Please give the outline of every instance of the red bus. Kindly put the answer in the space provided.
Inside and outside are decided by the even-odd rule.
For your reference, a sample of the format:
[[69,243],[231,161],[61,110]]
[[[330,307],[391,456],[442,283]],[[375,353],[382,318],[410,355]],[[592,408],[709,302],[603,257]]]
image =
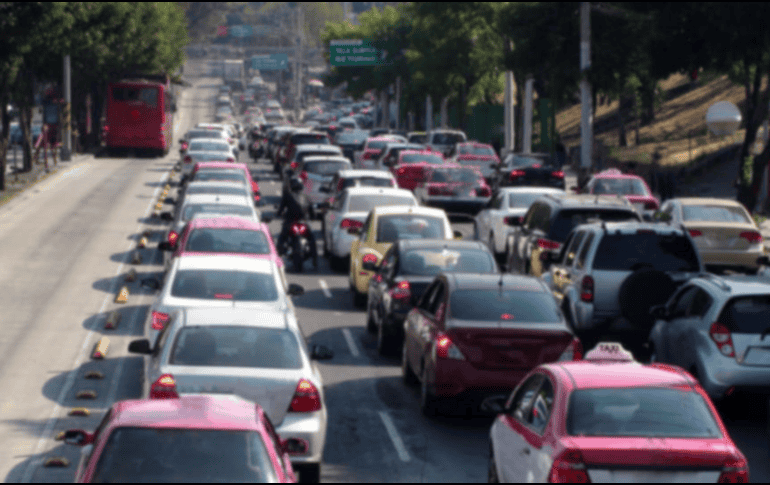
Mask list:
[[118,148],[131,148],[148,150],[160,156],[166,155],[171,145],[173,137],[173,114],[175,108],[169,84],[144,80],[132,80],[108,83],[106,109],[106,122],[104,128],[104,137],[107,149]]

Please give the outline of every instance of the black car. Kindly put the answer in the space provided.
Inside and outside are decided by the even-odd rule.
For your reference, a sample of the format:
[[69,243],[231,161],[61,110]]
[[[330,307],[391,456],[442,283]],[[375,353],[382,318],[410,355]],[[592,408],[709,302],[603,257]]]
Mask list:
[[343,155],[349,159],[353,164],[354,158],[354,151],[363,151],[363,147],[366,141],[369,136],[369,132],[365,130],[345,130],[337,133],[334,143],[342,149]]
[[559,188],[565,191],[565,182],[564,171],[556,165],[550,154],[535,153],[535,154],[508,153],[500,164],[494,166],[495,172],[492,176],[492,186],[493,190],[509,186],[541,186]]
[[383,355],[390,354],[400,349],[403,341],[403,323],[407,314],[420,298],[426,289],[439,273],[467,272],[478,273],[498,273],[499,269],[487,245],[478,241],[471,241],[421,239],[419,240],[398,240],[385,255],[380,265],[369,269],[375,263],[364,263],[364,269],[377,272],[369,281],[367,312],[367,331],[378,334],[377,343],[378,352]]

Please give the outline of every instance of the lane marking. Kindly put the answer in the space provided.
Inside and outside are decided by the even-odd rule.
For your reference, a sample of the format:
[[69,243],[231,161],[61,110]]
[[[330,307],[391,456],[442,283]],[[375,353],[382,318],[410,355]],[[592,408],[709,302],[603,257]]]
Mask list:
[[342,328],[343,337],[344,336],[348,346],[351,354],[355,357],[359,357],[360,353],[353,339],[352,334],[348,328]]
[[405,462],[409,462],[411,458],[390,416],[384,411],[379,411],[378,413],[381,419],[401,461]]
[[332,294],[325,280],[320,278],[319,283],[324,294],[327,298],[332,298]]

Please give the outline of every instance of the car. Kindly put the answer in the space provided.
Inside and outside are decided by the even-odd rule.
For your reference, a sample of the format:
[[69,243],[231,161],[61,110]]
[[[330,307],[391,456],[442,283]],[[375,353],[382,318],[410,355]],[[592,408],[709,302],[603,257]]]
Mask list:
[[[334,201],[325,212],[323,216],[322,232],[324,243],[324,250],[333,269],[340,270],[346,267],[347,259],[350,255],[351,243],[358,237],[349,231],[362,227],[370,211],[375,207],[381,207],[393,205],[406,206],[415,206],[419,204],[411,192],[391,187],[366,187],[360,186],[343,189],[336,197]],[[345,171],[352,172],[357,170]]]
[[621,196],[626,197],[642,214],[645,211],[657,211],[659,207],[659,201],[652,193],[643,178],[632,174],[623,174],[619,169],[608,169],[593,175],[586,185],[582,192],[595,195],[616,196]]
[[655,219],[675,225],[683,225],[693,239],[708,271],[734,270],[754,274],[765,264],[762,259],[765,255],[762,236],[756,222],[742,204],[734,200],[711,198],[676,198],[665,201]]
[[229,95],[227,95],[223,94],[218,97],[216,103],[216,107],[218,108],[224,106],[228,107],[232,109],[234,106],[232,101]]
[[362,307],[366,302],[369,280],[373,276],[373,272],[363,268],[363,263],[379,263],[384,255],[398,239],[446,239],[461,238],[461,233],[453,232],[447,214],[442,210],[416,206],[385,206],[372,209],[361,227],[351,226],[348,231],[358,237],[353,240],[350,249],[350,260],[349,283],[355,306]]
[[228,134],[223,130],[197,129],[191,129],[184,135],[180,141],[180,154],[184,155],[191,141],[198,139],[220,139],[228,143],[233,151],[233,157],[237,156],[237,152],[230,143]]
[[266,158],[269,158],[273,162],[278,148],[279,142],[287,132],[292,132],[295,128],[291,126],[288,126],[276,121],[270,121],[274,124],[274,128],[266,134],[266,143],[265,147],[266,151]]
[[[402,137],[392,135],[376,136],[372,135],[365,142],[362,151],[356,151],[354,154],[355,159],[354,166],[361,169],[373,169],[377,158],[385,147],[388,142],[397,142],[406,143],[406,140]],[[373,129],[371,133],[375,133]]]
[[570,234],[558,254],[547,253],[553,262],[542,278],[552,290],[573,328],[588,347],[592,347],[603,335],[611,334],[621,343],[630,347],[641,356],[645,350],[639,345],[646,342],[654,320],[650,313],[651,307],[666,302],[675,290],[685,282],[703,271],[702,263],[690,235],[680,227],[635,221],[631,222],[596,222],[578,226]]
[[[200,162],[195,165],[191,179],[200,181],[207,180],[233,180],[232,175],[236,175],[236,181],[241,181],[251,189],[253,197],[254,203],[257,204],[261,201],[261,193],[258,182],[254,180],[246,164],[238,163],[208,162]],[[243,177],[239,176],[242,172]]]
[[420,409],[427,416],[434,416],[443,412],[469,414],[494,412],[494,403],[505,398],[529,371],[543,363],[581,358],[582,350],[581,343],[572,333],[549,289],[537,278],[524,275],[465,273],[440,273],[405,318],[402,363],[402,374],[407,383],[420,383]]
[[427,138],[427,144],[429,149],[437,151],[447,156],[452,156],[455,147],[459,143],[463,143],[467,141],[467,137],[465,133],[459,130],[441,129],[428,131]]
[[[283,311],[258,310],[245,307],[230,306],[217,308],[190,308],[173,313],[155,341],[144,339],[131,341],[129,352],[146,355],[142,383],[142,396],[150,400],[194,394],[233,394],[259,404],[275,427],[276,433],[284,439],[294,440],[300,449],[290,458],[293,468],[298,471],[302,479],[318,480],[326,436],[327,416],[321,373],[313,361],[322,355],[317,351],[308,351],[304,337],[294,315]],[[220,283],[230,288],[240,285],[245,292],[251,291],[246,280],[234,284],[221,279]],[[329,349],[322,348],[325,357]],[[250,278],[258,273],[248,272]]]
[[[290,135],[282,152],[279,151],[278,157],[280,161],[287,163],[293,161],[296,153],[301,146],[326,146],[331,145],[329,138],[326,134],[317,132],[307,131],[297,131]],[[341,150],[337,150],[340,154],[341,154]]]
[[[578,225],[594,219],[604,221],[620,221],[629,220],[640,221],[641,217],[631,204],[625,198],[605,198],[585,195],[567,194],[563,195],[546,194],[532,203],[520,224],[516,225],[506,241],[506,267],[508,271],[540,276],[543,272],[541,257],[542,252],[558,252],[572,229]],[[514,225],[519,221],[513,220]]]
[[698,381],[709,396],[717,402],[724,402],[738,391],[748,391],[758,394],[767,394],[770,390],[770,360],[764,340],[770,326],[770,283],[766,279],[742,275],[716,276],[708,273],[691,279],[680,287],[665,304],[651,309],[656,321],[649,335],[651,361],[676,365],[687,369]]
[[394,353],[402,348],[404,323],[407,314],[420,299],[425,290],[439,273],[463,272],[488,273],[499,273],[499,269],[491,253],[484,243],[477,241],[456,241],[422,239],[397,241],[386,254],[378,266],[371,263],[364,264],[377,273],[369,282],[366,324],[368,332],[377,334],[377,349],[382,356]]
[[407,139],[409,143],[426,144],[427,142],[427,133],[422,131],[407,132]]
[[320,215],[317,206],[327,199],[327,193],[323,190],[331,181],[336,173],[341,170],[347,170],[352,168],[350,162],[347,158],[340,156],[313,156],[309,155],[304,157],[294,171],[302,182],[304,186],[304,190],[308,203],[310,204],[309,211],[311,218],[316,218]]
[[298,146],[289,162],[284,168],[283,177],[284,175],[284,183],[288,178],[286,174],[296,170],[305,157],[314,156],[320,156],[343,157],[342,151],[339,146],[329,145],[306,144]]
[[391,173],[377,170],[348,169],[350,170],[341,170],[336,173],[329,184],[319,190],[327,194],[327,199],[325,202],[329,205],[333,205],[335,200],[340,196],[342,191],[350,187],[386,187],[395,188],[396,184],[395,180]]
[[477,239],[488,242],[488,246],[497,257],[503,255],[506,241],[513,228],[513,224],[520,225],[526,212],[532,203],[541,196],[546,194],[561,195],[565,192],[559,189],[540,187],[507,187],[500,190],[491,198],[488,208],[481,210],[476,216],[474,225]]
[[83,447],[74,482],[83,483],[117,482],[129,480],[140,482],[214,482],[218,481],[247,482],[296,482],[296,477],[290,459],[290,454],[305,445],[297,439],[280,439],[262,406],[235,396],[210,394],[206,395],[189,395],[172,399],[139,399],[123,400],[112,404],[93,434],[78,428],[67,430],[61,438],[66,444]]
[[322,123],[312,128],[313,132],[325,133],[331,138],[329,139],[334,139],[339,132],[341,131],[341,127],[333,121],[329,122],[325,122],[321,119]]
[[490,428],[489,482],[521,482],[523,477],[530,482],[572,483],[609,482],[747,482],[749,478],[748,461],[731,439],[713,404],[697,381],[684,370],[675,366],[656,364],[645,365],[634,360],[632,355],[616,343],[602,343],[588,353],[582,361],[545,363],[532,370],[510,395],[503,409]]
[[241,182],[223,181],[207,181],[203,182],[191,182],[184,187],[180,188],[177,198],[174,202],[178,204],[182,202],[185,195],[200,195],[204,194],[215,195],[233,195],[253,198],[253,194],[250,187]]
[[475,142],[457,143],[453,156],[448,159],[449,162],[457,163],[464,166],[470,166],[477,167],[485,178],[488,184],[491,184],[496,166],[501,162],[492,145]]
[[354,153],[357,150],[363,150],[363,146],[366,140],[369,136],[369,132],[364,130],[345,130],[347,131],[342,131],[337,134],[334,139],[334,143],[342,149],[343,155],[349,159],[353,163],[355,162]]
[[355,118],[351,116],[343,117],[338,120],[338,124],[343,128],[341,129],[350,130],[356,130],[360,129],[357,122]]
[[407,150],[403,151],[399,154],[398,161],[394,166],[390,167],[399,187],[409,190],[413,190],[424,182],[428,170],[432,167],[444,164],[445,160],[442,154],[438,152],[425,149],[423,150]]
[[235,163],[236,159],[231,147],[224,139],[207,138],[196,139],[191,140],[186,150],[181,163],[181,177],[186,180],[191,176],[194,166],[200,162],[217,161]]
[[199,123],[196,125],[196,129],[200,129],[223,130],[229,135],[228,141],[233,147],[237,147],[237,135],[234,130],[233,126],[227,123]]
[[497,165],[494,172],[491,176],[493,192],[502,187],[515,186],[540,186],[558,188],[566,191],[565,176],[564,171],[555,165],[550,154],[536,153],[509,153],[503,158],[502,163]]
[[286,158],[287,153],[286,150],[290,139],[293,134],[298,132],[303,133],[309,133],[308,129],[304,128],[293,127],[289,130],[281,131],[274,143],[273,154],[274,171],[280,174],[288,161]]
[[440,208],[452,213],[467,213],[476,214],[489,203],[492,193],[479,170],[472,167],[465,167],[461,165],[445,163],[439,166],[428,167],[423,183],[414,189],[415,195],[422,205]]
[[398,142],[388,142],[382,150],[379,156],[377,157],[373,168],[379,170],[389,170],[398,163],[400,153],[407,150],[414,151],[424,150],[426,146],[419,144],[414,144]]

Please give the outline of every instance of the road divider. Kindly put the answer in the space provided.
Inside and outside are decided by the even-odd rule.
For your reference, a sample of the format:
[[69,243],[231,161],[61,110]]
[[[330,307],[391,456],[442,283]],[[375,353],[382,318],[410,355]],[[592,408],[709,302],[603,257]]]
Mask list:
[[104,329],[115,329],[118,325],[121,319],[121,313],[117,310],[113,310],[108,316],[105,322]]
[[109,347],[109,338],[103,336],[97,343],[94,348],[92,355],[92,359],[99,360],[103,359],[106,357]]
[[148,239],[145,237],[141,237],[138,242],[137,247],[140,248],[144,248],[146,247],[148,243]]
[[77,392],[76,397],[77,399],[86,400],[94,400],[96,399],[98,395],[96,391],[94,390],[82,390]]
[[115,300],[113,301],[116,303],[123,304],[127,303],[129,292],[128,287],[124,285],[120,290],[116,296]]
[[356,345],[351,332],[348,328],[343,328],[342,331],[344,337],[349,348],[351,354],[355,357],[359,357],[360,353]]

